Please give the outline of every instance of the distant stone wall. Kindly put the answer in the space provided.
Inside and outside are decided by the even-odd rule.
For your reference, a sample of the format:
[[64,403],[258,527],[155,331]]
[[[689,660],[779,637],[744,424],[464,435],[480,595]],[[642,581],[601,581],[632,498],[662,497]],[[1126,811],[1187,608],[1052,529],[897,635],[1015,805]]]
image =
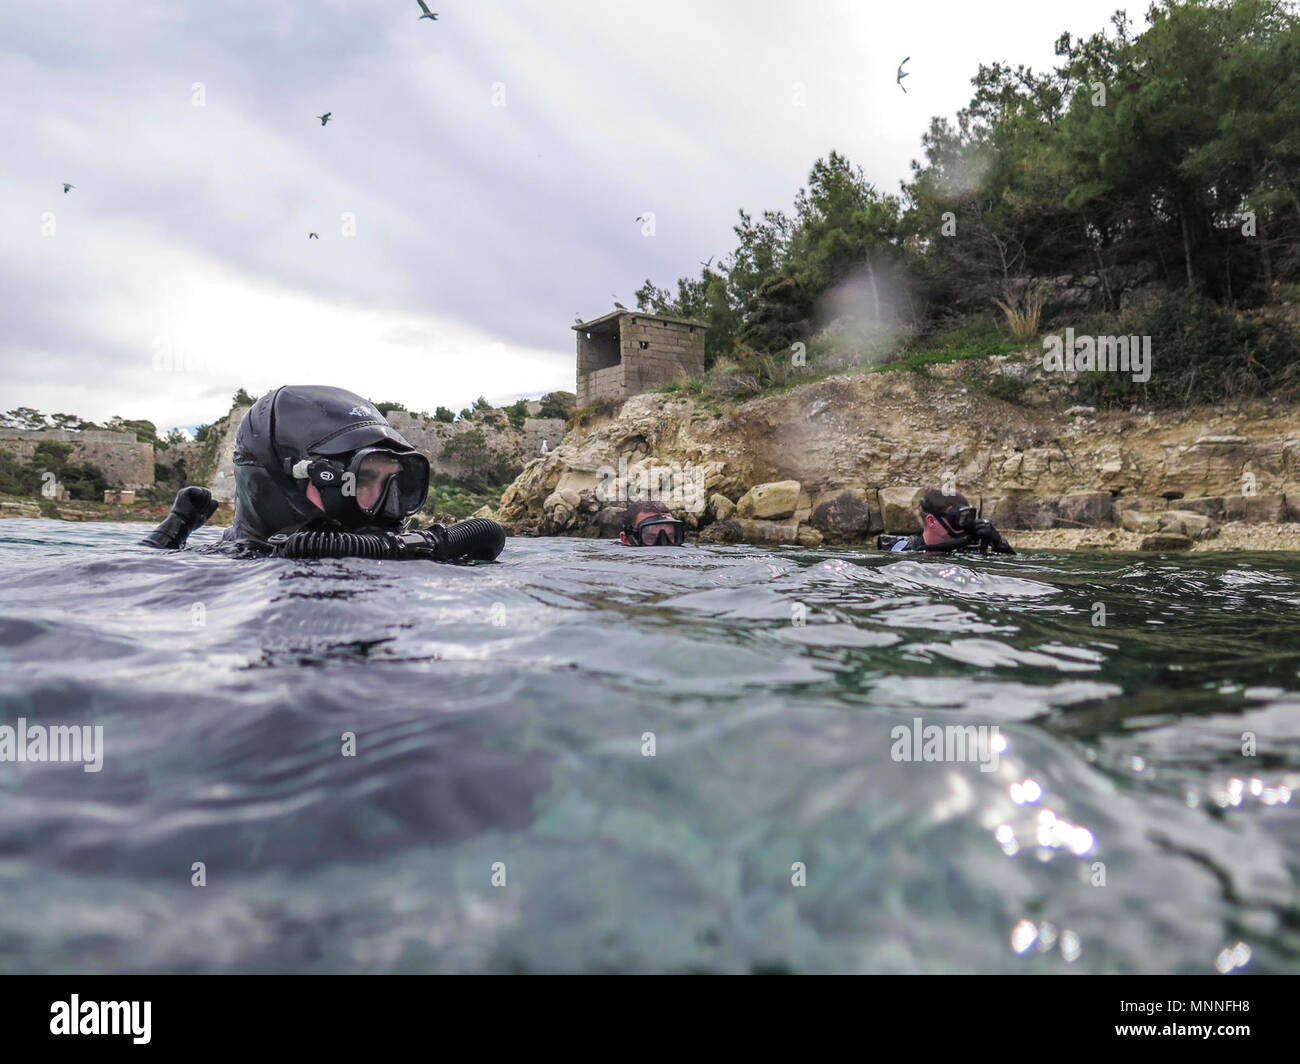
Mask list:
[[155,479],[154,450],[151,444],[138,441],[132,433],[95,430],[81,432],[68,430],[31,430],[2,428],[0,432],[0,446],[25,462],[32,458],[38,445],[44,442],[67,443],[73,445],[72,460],[82,464],[93,464],[102,471],[111,489],[141,490],[152,487]]
[[554,449],[564,435],[566,428],[566,420],[555,418],[526,418],[524,422],[524,457],[525,461],[542,454],[541,447],[544,439],[548,450]]
[[517,474],[531,454],[525,457],[524,432],[508,424],[503,426],[488,420],[477,419],[450,423],[421,419],[406,411],[394,410],[387,415],[387,421],[430,461],[433,476],[459,479],[469,474],[463,462],[454,456],[444,454],[447,443],[457,436],[477,428],[483,431],[488,452],[493,458],[505,464],[512,475]]

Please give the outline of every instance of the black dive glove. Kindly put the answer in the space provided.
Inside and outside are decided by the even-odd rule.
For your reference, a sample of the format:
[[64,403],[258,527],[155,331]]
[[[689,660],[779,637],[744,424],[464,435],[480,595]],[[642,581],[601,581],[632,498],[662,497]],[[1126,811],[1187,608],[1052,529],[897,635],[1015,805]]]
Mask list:
[[996,553],[1007,554],[1015,554],[1016,552],[1008,542],[996,529],[988,519],[976,518],[973,527],[973,534],[979,542],[981,551],[991,550]]
[[185,545],[189,534],[201,526],[212,516],[218,505],[207,488],[199,486],[188,486],[180,490],[176,495],[171,513],[157,527],[151,534],[142,540],[140,544],[162,549],[182,549]]

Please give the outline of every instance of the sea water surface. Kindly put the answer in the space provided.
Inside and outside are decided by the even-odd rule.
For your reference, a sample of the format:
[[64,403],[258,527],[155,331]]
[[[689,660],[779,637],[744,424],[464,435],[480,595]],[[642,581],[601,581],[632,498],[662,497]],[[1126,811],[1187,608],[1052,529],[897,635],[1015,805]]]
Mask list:
[[[1282,554],[1139,555],[1042,553],[954,559],[833,550],[715,546],[638,550],[592,540],[511,538],[498,564],[260,561],[135,547],[145,526],[0,520],[0,724],[103,726],[103,766],[0,761],[0,972],[1300,972],[1300,558]],[[990,741],[955,760],[907,760],[901,736],[933,724],[983,727]]]

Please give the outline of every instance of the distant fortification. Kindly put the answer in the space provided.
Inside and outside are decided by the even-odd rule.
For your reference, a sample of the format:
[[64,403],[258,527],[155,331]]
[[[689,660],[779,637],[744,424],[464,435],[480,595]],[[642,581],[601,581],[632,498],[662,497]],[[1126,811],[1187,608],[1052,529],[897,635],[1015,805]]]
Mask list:
[[49,442],[71,444],[73,448],[72,456],[77,463],[97,466],[103,473],[109,488],[119,490],[142,490],[153,487],[155,480],[154,448],[150,443],[140,442],[133,433],[104,430],[77,430],[0,428],[0,446],[24,462],[31,460],[39,444]]

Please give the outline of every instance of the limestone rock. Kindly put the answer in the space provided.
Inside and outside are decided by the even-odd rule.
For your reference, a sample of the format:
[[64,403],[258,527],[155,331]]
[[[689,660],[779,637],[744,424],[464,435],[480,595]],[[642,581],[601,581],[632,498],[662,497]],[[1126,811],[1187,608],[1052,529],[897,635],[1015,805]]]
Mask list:
[[716,493],[709,498],[709,511],[715,521],[726,521],[734,514],[736,507],[732,501],[723,495]]
[[1111,523],[1114,517],[1113,508],[1114,501],[1109,492],[1081,492],[1062,495],[1056,504],[1060,522],[1068,527],[1095,527]]
[[908,534],[922,531],[922,520],[920,510],[920,501],[926,490],[922,487],[888,487],[880,489],[879,494],[884,531],[891,534]]
[[1193,541],[1187,536],[1168,533],[1160,533],[1146,536],[1141,542],[1138,550],[1145,551],[1181,551],[1190,550]]
[[738,501],[736,511],[737,517],[769,520],[790,517],[797,509],[802,491],[800,482],[792,480],[760,484],[753,487]]
[[10,517],[29,518],[37,518],[41,516],[39,506],[34,503],[14,502],[0,502],[0,518]]
[[740,518],[737,522],[740,527],[743,539],[749,542],[776,543],[796,543],[799,527],[795,522],[745,518]]
[[705,542],[730,543],[740,542],[745,536],[739,521],[734,519],[727,519],[710,524],[701,534],[700,539]]
[[796,539],[797,543],[806,547],[818,547],[822,545],[824,538],[821,532],[815,528],[807,525],[799,525]]
[[1280,523],[1286,520],[1287,508],[1285,496],[1277,494],[1247,496],[1224,496],[1224,519],[1230,521],[1240,521],[1254,523]]
[[1197,498],[1186,498],[1179,500],[1179,510],[1192,512],[1204,515],[1217,521],[1223,521],[1225,514],[1225,499],[1221,496],[1212,496]]
[[982,499],[983,516],[1000,529],[1046,530],[1052,528],[1056,521],[1056,507],[1052,502],[1028,496],[1015,495]]
[[1193,511],[1181,510],[1168,510],[1158,515],[1158,530],[1183,535],[1193,539],[1211,538],[1218,532],[1217,527],[1209,517]]
[[495,512],[492,507],[488,505],[484,505],[474,512],[470,517],[477,518],[493,519]]
[[1155,533],[1160,526],[1158,517],[1154,514],[1136,510],[1125,510],[1120,515],[1120,524],[1125,530],[1141,533]]
[[860,488],[846,488],[820,494],[813,503],[809,523],[816,529],[830,537],[850,538],[865,537],[880,531],[884,528],[879,509],[874,503],[871,494]]

